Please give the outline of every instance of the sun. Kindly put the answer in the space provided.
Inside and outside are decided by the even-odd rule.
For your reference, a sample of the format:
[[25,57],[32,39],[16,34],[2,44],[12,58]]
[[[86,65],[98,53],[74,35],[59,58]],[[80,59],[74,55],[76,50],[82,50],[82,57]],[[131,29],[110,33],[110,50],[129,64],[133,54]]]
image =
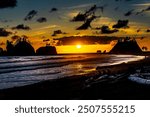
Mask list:
[[81,48],[81,45],[76,45],[76,48],[79,49]]

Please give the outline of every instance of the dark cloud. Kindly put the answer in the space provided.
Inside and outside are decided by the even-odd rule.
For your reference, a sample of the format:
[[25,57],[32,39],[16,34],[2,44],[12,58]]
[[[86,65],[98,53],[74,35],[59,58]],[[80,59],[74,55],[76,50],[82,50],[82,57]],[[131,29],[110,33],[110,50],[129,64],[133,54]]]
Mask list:
[[95,14],[96,11],[98,7],[95,5],[93,6],[88,10],[84,13],[88,15]]
[[150,29],[148,29],[145,31],[149,33],[150,31]]
[[76,22],[80,22],[85,21],[90,17],[95,14],[95,13],[98,8],[95,4],[94,6],[92,6],[89,10],[85,11],[85,13],[78,12],[80,13],[76,14],[78,15],[74,17],[71,21]]
[[0,28],[0,37],[6,37],[12,34],[12,32],[7,31],[3,28]]
[[40,17],[42,18],[37,19],[37,22],[42,23],[47,22],[47,19],[44,17]]
[[149,6],[144,10],[146,11],[150,11],[150,6]]
[[75,16],[71,21],[76,22],[80,21],[78,22],[82,21],[85,21],[87,17],[86,14],[78,13],[77,16]]
[[25,21],[32,20],[33,17],[37,15],[38,11],[33,10],[31,11],[30,11],[24,19]]
[[68,34],[65,32],[60,31],[62,30],[55,30],[52,35],[52,36],[56,36],[62,34]]
[[97,18],[101,17],[100,16],[96,16],[94,15],[89,18],[87,19],[86,20],[81,26],[76,29],[77,30],[85,30],[89,28],[93,28],[91,26],[91,22]]
[[25,24],[21,24],[17,25],[18,26],[11,28],[14,30],[30,30],[32,29],[28,26],[23,25]]
[[150,6],[146,7],[148,8],[143,9],[140,11],[135,14],[137,15],[141,14],[147,11],[150,11]]
[[112,30],[107,26],[102,26],[101,29],[101,34],[111,34],[117,32],[119,31],[116,29]]
[[7,8],[13,8],[17,6],[17,0],[0,0],[0,9]]
[[117,24],[113,25],[113,28],[129,28],[128,23],[130,22],[127,20],[118,20]]
[[44,39],[43,42],[47,42],[51,40],[49,39]]
[[139,29],[135,32],[139,33],[141,30],[142,29]]
[[124,16],[129,16],[133,14],[134,9],[133,9],[129,11],[124,14]]
[[82,42],[83,45],[99,44],[109,44],[113,41],[117,40],[121,37],[109,36],[73,36],[69,37],[65,37],[59,38],[55,38],[54,41],[57,41],[56,45],[76,45],[78,41],[79,42]]
[[58,11],[58,9],[57,8],[53,8],[49,11],[51,12],[49,13]]

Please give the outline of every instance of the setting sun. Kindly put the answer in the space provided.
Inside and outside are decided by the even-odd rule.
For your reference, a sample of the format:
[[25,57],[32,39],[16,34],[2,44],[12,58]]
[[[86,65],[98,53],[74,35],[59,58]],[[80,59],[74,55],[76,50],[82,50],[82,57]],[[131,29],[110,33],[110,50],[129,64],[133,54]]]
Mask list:
[[81,45],[76,45],[76,48],[79,49],[81,48]]

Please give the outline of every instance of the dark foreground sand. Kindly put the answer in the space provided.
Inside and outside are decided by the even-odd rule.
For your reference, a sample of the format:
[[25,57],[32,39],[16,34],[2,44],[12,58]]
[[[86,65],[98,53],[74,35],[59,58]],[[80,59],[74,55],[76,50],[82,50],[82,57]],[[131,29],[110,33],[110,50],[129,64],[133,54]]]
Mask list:
[[[88,74],[68,77],[63,78],[54,80],[50,80],[30,85],[19,87],[1,90],[0,91],[0,99],[5,99],[3,100],[9,99],[13,100],[17,99],[19,100],[28,99],[32,99],[36,100],[40,99],[48,99],[46,100],[53,99],[104,99],[122,99],[150,99],[150,85],[140,84],[128,80],[128,76],[132,73],[134,73],[136,69],[143,68],[143,66],[150,66],[150,58],[141,61],[128,63],[124,63],[119,65],[108,66],[104,67],[97,67],[97,70]],[[111,78],[108,76],[113,76],[112,75],[116,78]],[[104,77],[106,78],[101,78]]]

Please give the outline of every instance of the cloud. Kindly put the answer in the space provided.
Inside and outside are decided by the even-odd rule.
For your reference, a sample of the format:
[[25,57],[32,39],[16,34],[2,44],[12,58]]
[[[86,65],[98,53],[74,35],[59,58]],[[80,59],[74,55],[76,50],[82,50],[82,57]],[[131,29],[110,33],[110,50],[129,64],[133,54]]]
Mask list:
[[31,10],[24,19],[25,21],[32,20],[34,16],[36,16],[38,12],[39,11]]
[[117,40],[121,37],[107,36],[71,36],[69,37],[55,38],[54,41],[56,40],[57,41],[56,45],[76,45],[78,41],[79,42],[82,42],[83,45],[99,44],[109,44],[113,41]]
[[62,34],[68,34],[65,32],[60,31],[62,30],[55,30],[52,35],[52,36],[56,36]]
[[51,29],[60,27],[60,26],[53,24],[55,25],[50,25],[39,28],[36,30],[40,30]]
[[133,6],[150,6],[150,3],[143,3],[141,4],[133,4]]
[[83,4],[74,6],[68,7],[66,8],[69,9],[79,9],[89,7],[93,5],[93,3],[89,3],[87,4]]
[[117,29],[111,30],[107,25],[106,27],[105,25],[101,27],[101,34],[111,34],[119,31]]
[[0,0],[0,9],[7,8],[13,8],[17,6],[17,0]]
[[47,42],[51,40],[49,39],[44,39],[43,42]]
[[150,11],[150,6],[146,7],[148,8],[143,9],[140,11],[135,14],[138,15],[148,11]]
[[0,37],[7,37],[13,33],[8,31],[7,31],[3,28],[0,28]]
[[109,17],[101,17],[99,18],[92,23],[95,27],[101,25],[109,25],[113,23],[116,23]]
[[85,21],[87,17],[86,14],[79,13],[74,17],[73,18],[71,21],[76,22]]
[[150,29],[148,29],[145,31],[149,33],[150,31]]
[[28,26],[23,25],[25,24],[20,24],[18,25],[17,26],[12,28],[14,30],[27,30],[27,31],[32,29]]
[[132,14],[134,10],[135,9],[133,9],[129,11],[124,14],[124,16],[128,16],[132,15]]
[[37,19],[37,22],[42,23],[47,22],[47,19],[44,17],[40,17],[42,18]]
[[91,29],[91,23],[94,19],[99,18],[99,17],[92,15],[94,16],[89,17],[91,18],[86,19],[86,20],[81,26],[76,29],[77,30],[85,30],[89,28],[90,27]]
[[127,20],[118,20],[117,24],[113,25],[113,28],[129,28],[128,23],[130,22]]
[[58,9],[54,7],[54,9],[53,7],[50,11],[50,13],[58,11]]
[[95,14],[95,13],[98,8],[95,4],[94,6],[93,6],[88,10],[83,13],[80,13],[80,12],[74,17],[73,18],[71,21],[76,22],[85,21],[90,17]]

